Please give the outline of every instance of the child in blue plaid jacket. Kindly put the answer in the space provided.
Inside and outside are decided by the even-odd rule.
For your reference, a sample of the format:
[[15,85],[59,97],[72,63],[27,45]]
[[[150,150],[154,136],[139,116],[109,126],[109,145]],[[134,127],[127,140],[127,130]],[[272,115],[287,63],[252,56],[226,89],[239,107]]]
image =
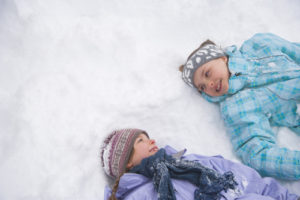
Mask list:
[[255,35],[244,43],[239,50],[235,45],[224,49],[218,48],[212,41],[206,41],[189,56],[185,64],[180,67],[183,80],[190,86],[197,89],[207,101],[219,103],[221,113],[232,142],[235,151],[244,163],[252,167],[265,176],[272,176],[278,178],[289,180],[300,180],[300,151],[293,150],[279,147],[276,141],[276,135],[271,127],[276,126],[284,126],[293,130],[296,134],[300,135],[300,117],[297,113],[297,105],[300,101],[300,43],[293,43],[283,39],[273,34],[267,33]]

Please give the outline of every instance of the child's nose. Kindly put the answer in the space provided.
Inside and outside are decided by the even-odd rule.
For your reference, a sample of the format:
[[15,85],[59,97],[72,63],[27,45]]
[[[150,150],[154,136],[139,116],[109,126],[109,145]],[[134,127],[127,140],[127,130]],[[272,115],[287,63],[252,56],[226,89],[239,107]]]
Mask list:
[[154,139],[150,139],[150,144],[155,144],[155,140]]
[[214,87],[214,83],[215,82],[211,81],[210,80],[209,85],[212,89]]

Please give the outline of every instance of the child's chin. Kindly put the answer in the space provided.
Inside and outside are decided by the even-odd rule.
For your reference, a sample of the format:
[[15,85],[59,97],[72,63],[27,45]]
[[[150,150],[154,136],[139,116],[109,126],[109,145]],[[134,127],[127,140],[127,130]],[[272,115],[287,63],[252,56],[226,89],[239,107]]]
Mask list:
[[223,95],[223,93],[220,93],[213,95],[213,97],[218,97]]
[[222,92],[219,92],[217,93],[209,96],[216,97],[222,96],[227,93]]
[[224,88],[222,88],[222,91],[220,91],[218,96],[222,96],[226,94],[227,94],[228,90],[228,86],[224,86]]

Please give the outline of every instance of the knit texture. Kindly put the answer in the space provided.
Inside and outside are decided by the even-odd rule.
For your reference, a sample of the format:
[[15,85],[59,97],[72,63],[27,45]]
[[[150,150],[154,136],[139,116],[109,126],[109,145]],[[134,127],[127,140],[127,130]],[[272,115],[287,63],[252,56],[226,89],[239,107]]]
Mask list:
[[161,148],[155,155],[149,157],[142,160],[141,164],[134,167],[129,172],[141,174],[153,180],[154,187],[158,194],[158,200],[175,200],[176,198],[171,180],[171,178],[183,180],[187,180],[198,187],[194,193],[194,200],[217,200],[221,198],[221,192],[230,189],[234,189],[237,184],[231,171],[226,172],[223,175],[216,171],[212,169],[206,167],[202,165],[196,161],[192,161],[176,159],[166,153],[165,149]]
[[195,87],[193,80],[194,78],[195,71],[204,64],[214,59],[221,58],[219,57],[225,56],[225,54],[222,49],[219,48],[215,45],[209,44],[201,48],[193,54],[190,57],[185,64],[183,70],[182,74],[182,78],[189,86],[194,87]]
[[101,157],[102,167],[103,167],[106,174],[114,178],[116,178],[125,171],[126,167],[132,151],[135,139],[137,138],[139,134],[144,133],[148,138],[148,134],[144,131],[139,129],[122,129],[120,130],[116,130],[109,134],[104,141],[102,146],[101,149]]

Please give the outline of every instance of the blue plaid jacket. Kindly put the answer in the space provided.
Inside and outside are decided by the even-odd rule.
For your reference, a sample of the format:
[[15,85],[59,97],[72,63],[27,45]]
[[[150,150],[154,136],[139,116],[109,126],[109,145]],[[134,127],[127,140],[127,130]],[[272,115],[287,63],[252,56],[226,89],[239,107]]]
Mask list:
[[229,82],[229,89],[226,95],[218,97],[213,97],[203,94],[204,98],[211,102],[219,102],[221,112],[232,141],[234,149],[243,162],[259,171],[262,175],[275,177],[290,180],[300,180],[300,151],[295,151],[285,148],[278,147],[276,140],[276,134],[272,131],[272,126],[285,126],[290,128],[300,135],[300,118],[296,111],[297,105],[300,101],[300,44],[287,41],[275,35],[269,34],[256,34],[250,39],[244,42],[239,50],[234,46],[228,47],[225,51],[229,58],[228,65],[231,75]]

